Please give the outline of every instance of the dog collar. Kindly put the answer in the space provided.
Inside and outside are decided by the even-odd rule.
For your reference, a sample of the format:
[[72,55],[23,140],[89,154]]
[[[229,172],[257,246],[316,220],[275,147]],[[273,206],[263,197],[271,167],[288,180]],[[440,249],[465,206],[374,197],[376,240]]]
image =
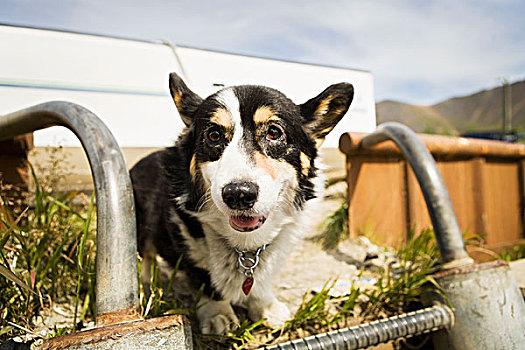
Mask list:
[[269,244],[265,244],[254,251],[246,250],[240,250],[234,247],[234,249],[238,254],[237,265],[238,263],[239,272],[243,274],[246,278],[242,285],[242,290],[246,296],[248,295],[252,288],[254,281],[253,275],[256,267],[258,266],[260,260],[259,256],[266,248]]

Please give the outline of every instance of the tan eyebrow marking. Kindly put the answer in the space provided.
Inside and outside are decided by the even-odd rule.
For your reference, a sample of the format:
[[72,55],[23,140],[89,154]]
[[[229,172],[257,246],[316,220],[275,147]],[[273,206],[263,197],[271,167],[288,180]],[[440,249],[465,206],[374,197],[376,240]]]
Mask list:
[[311,163],[311,159],[305,153],[301,152],[300,154],[301,166],[301,172],[304,174],[302,175],[308,176],[309,171]]
[[233,126],[233,122],[229,112],[226,109],[222,108],[218,108],[213,114],[210,120],[212,122],[227,129],[231,128]]
[[268,122],[273,120],[276,121],[280,119],[275,115],[275,111],[269,107],[267,106],[261,106],[256,110],[254,114],[253,119],[256,123],[263,123]]

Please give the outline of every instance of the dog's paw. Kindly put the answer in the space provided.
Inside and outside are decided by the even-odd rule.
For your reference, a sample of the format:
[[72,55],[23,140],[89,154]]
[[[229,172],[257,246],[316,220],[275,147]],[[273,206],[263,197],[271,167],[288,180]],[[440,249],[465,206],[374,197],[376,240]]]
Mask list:
[[197,311],[197,315],[199,319],[200,329],[203,334],[217,334],[221,335],[225,334],[239,324],[239,321],[232,308],[229,302],[225,301],[218,301],[208,300],[200,306]]
[[289,310],[287,306],[283,303],[275,299],[270,305],[262,309],[261,314],[256,318],[261,319],[265,319],[264,324],[272,328],[278,328],[282,326],[285,321],[289,320],[291,315]]

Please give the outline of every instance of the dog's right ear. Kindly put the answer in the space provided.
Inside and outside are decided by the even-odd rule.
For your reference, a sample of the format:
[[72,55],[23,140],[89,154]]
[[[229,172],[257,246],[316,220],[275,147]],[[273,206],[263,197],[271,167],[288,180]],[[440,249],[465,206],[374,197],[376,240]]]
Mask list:
[[182,79],[175,72],[169,74],[169,86],[171,95],[174,101],[180,115],[185,125],[188,126],[193,123],[193,116],[197,109],[200,104],[202,103],[203,99],[189,89]]

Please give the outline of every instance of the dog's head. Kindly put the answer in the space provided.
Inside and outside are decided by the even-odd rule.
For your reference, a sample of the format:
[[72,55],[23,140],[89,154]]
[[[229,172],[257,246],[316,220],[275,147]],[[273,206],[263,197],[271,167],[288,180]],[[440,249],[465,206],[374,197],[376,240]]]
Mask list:
[[314,198],[316,189],[313,181],[316,176],[315,160],[318,147],[347,111],[353,98],[353,86],[347,83],[334,84],[302,105],[297,105],[277,90],[260,86],[238,86],[224,89],[210,96],[204,100],[190,90],[179,76],[172,72],[169,81],[171,94],[186,128],[179,142],[187,154],[187,167],[193,188],[199,193],[191,196],[200,202],[195,204],[195,211],[204,211],[210,220],[220,220],[231,234],[243,234],[266,231],[265,227],[275,226],[283,213],[299,209],[310,199]]

